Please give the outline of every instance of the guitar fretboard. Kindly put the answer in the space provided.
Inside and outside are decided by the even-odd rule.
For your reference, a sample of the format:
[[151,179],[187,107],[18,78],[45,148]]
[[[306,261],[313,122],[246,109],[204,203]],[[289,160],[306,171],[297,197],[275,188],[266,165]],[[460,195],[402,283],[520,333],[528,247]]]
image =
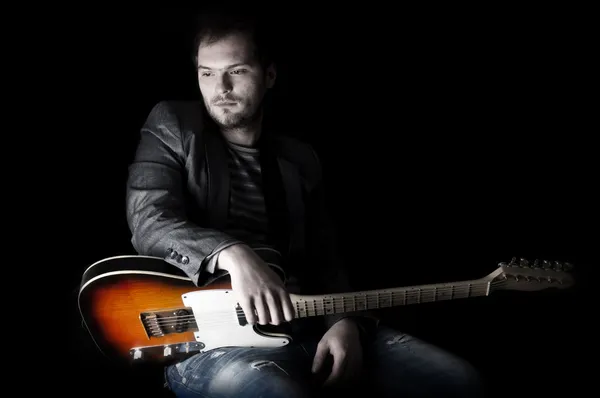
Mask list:
[[370,310],[415,304],[468,298],[489,295],[489,282],[472,281],[452,284],[442,284],[426,285],[404,288],[383,289],[368,291],[326,295],[292,295],[292,301],[298,318],[346,313],[350,312]]

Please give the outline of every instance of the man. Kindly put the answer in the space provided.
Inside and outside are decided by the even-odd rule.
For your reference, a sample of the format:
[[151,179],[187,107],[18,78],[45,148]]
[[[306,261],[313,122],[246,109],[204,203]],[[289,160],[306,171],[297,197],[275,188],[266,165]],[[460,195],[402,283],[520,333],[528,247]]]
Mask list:
[[232,288],[249,323],[263,325],[291,325],[296,338],[293,343],[282,348],[260,348],[228,347],[197,354],[165,369],[167,386],[178,396],[215,397],[307,397],[326,388],[349,388],[366,380],[385,396],[476,396],[478,381],[475,371],[464,361],[414,338],[377,324],[377,320],[365,313],[324,317],[324,324],[296,320],[289,296],[290,290],[305,293],[334,293],[350,289],[343,268],[328,266],[336,263],[333,236],[325,213],[321,169],[314,151],[306,144],[264,130],[263,98],[276,82],[276,70],[265,35],[252,18],[214,17],[204,19],[194,47],[199,88],[204,103],[162,101],[153,108],[141,131],[141,139],[129,175],[127,189],[127,213],[134,247],[140,254],[164,257],[166,261],[182,270],[199,286],[206,286],[227,272],[230,277]]

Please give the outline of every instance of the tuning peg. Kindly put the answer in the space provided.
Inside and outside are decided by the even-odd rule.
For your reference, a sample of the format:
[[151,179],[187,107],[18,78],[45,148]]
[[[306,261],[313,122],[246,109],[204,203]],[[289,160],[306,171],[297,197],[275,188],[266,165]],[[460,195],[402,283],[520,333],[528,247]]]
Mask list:
[[543,260],[542,265],[543,268],[545,269],[549,269],[551,267],[551,263],[547,260]]
[[573,264],[572,264],[568,262],[566,262],[563,267],[563,270],[566,271],[571,271],[573,268]]
[[561,271],[563,267],[563,264],[561,262],[557,261],[554,262],[554,266],[553,268],[557,271]]
[[507,264],[506,262],[499,262],[498,265],[499,269],[500,267],[504,267],[508,265]]
[[510,266],[516,266],[517,264],[517,259],[516,257],[512,257],[512,258],[509,264],[507,265]]
[[519,266],[524,267],[528,267],[529,265],[529,264],[528,260],[524,258],[520,258]]
[[538,268],[540,267],[540,263],[539,259],[535,259],[532,266],[534,268]]

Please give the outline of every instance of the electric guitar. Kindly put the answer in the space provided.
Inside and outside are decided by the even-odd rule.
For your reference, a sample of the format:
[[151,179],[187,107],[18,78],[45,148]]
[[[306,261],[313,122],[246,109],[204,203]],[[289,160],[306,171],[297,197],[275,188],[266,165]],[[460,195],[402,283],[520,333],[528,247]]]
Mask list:
[[[87,329],[99,350],[111,359],[127,364],[144,363],[165,364],[204,351],[226,346],[267,347],[284,347],[292,341],[292,336],[277,330],[273,325],[248,324],[231,288],[229,277],[224,277],[205,287],[196,287],[181,270],[165,262],[162,258],[134,255],[107,258],[95,263],[84,272],[78,298],[80,314]],[[311,317],[416,304],[486,296],[498,290],[538,291],[550,288],[565,289],[575,284],[571,272],[572,264],[537,260],[531,264],[526,260],[513,258],[509,263],[498,263],[498,268],[480,279],[324,295],[306,295],[290,294],[296,318]]]

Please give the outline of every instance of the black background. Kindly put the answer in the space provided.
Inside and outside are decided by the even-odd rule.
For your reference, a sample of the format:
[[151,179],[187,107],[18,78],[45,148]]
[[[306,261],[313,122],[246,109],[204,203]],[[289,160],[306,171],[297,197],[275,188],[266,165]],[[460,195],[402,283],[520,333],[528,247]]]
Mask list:
[[[331,13],[280,5],[272,10],[283,47],[277,83],[269,99],[269,123],[282,130],[311,142],[320,153],[329,184],[332,213],[340,227],[344,252],[358,287],[383,287],[484,277],[513,256],[574,262],[580,277],[575,291],[523,293],[506,291],[486,298],[407,308],[387,315],[391,323],[465,355],[483,370],[496,395],[565,392],[578,396],[586,383],[591,307],[586,296],[598,238],[594,188],[598,158],[592,143],[592,131],[583,120],[590,108],[583,95],[587,82],[582,71],[589,56],[582,43],[588,28],[564,10],[457,10],[355,9],[345,16],[343,8]],[[152,106],[162,99],[198,99],[199,95],[189,52],[189,9],[147,8],[141,12],[108,10],[80,15],[62,26],[67,59],[62,73],[76,92],[64,101],[55,93],[72,149],[62,160],[72,194],[64,195],[72,221],[69,247],[80,249],[69,260],[64,278],[70,294],[69,306],[73,372],[68,385],[84,395],[111,391],[127,379],[104,364],[79,323],[76,300],[81,273],[92,263],[108,256],[133,253],[125,218],[124,183],[140,128]],[[139,379],[131,378],[129,387],[140,393]]]

